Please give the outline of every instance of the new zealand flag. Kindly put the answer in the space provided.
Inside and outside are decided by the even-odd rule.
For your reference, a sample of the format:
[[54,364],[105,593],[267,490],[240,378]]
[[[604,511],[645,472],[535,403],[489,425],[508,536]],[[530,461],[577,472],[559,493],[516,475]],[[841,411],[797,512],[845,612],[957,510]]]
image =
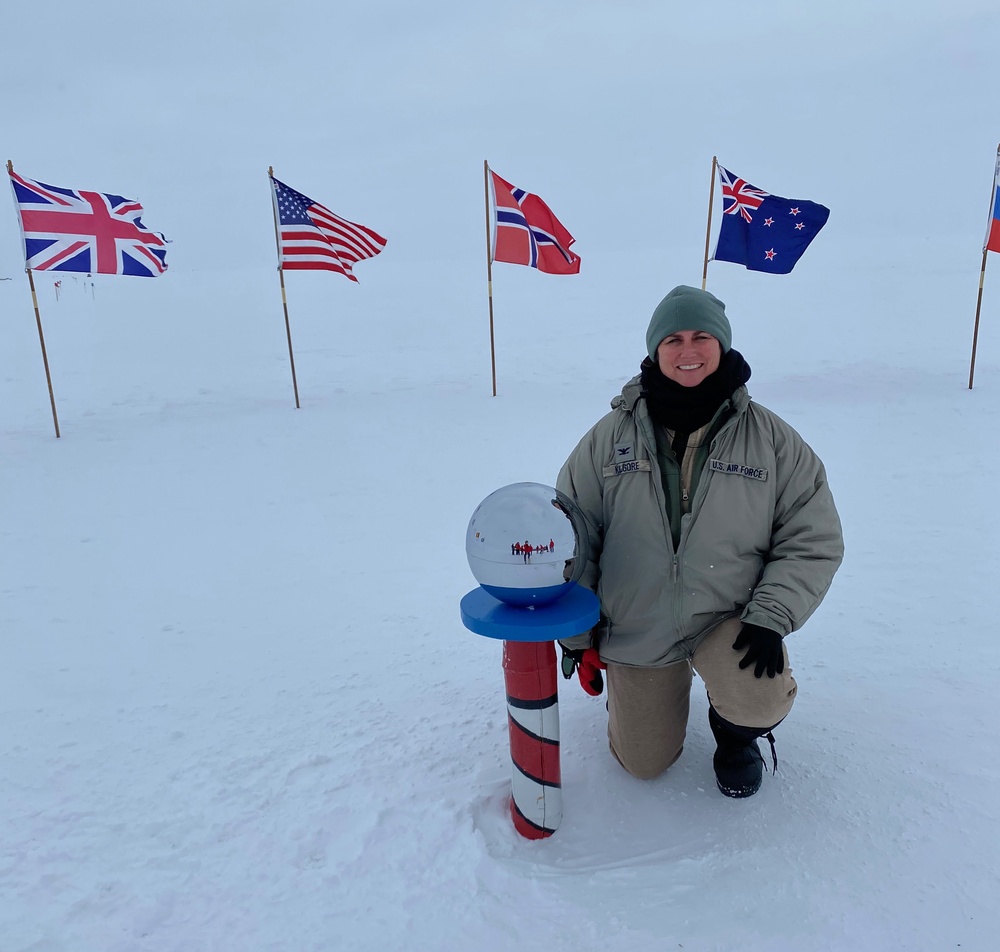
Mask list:
[[765,192],[719,166],[724,202],[722,225],[713,259],[741,264],[750,270],[783,274],[789,273],[819,231],[827,222],[830,212],[825,206],[810,201],[787,199]]

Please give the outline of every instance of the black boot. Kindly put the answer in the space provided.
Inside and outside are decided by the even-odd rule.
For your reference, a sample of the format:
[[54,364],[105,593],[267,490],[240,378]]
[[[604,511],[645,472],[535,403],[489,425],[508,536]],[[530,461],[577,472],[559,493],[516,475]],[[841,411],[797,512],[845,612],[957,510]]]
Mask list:
[[712,760],[719,789],[724,795],[735,798],[746,798],[756,793],[761,785],[764,762],[756,741],[759,736],[766,736],[770,741],[775,768],[777,764],[771,728],[765,729],[742,727],[726,721],[710,705],[709,710],[709,723],[717,744],[717,749]]

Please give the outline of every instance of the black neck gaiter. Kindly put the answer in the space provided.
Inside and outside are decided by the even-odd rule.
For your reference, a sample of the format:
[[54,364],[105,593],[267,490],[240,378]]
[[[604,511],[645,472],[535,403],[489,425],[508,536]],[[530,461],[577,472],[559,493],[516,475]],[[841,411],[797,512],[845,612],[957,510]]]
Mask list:
[[751,369],[741,354],[731,348],[721,359],[719,368],[695,387],[686,387],[664,376],[655,362],[645,357],[640,367],[642,392],[653,420],[669,429],[688,434],[710,422],[722,404],[731,397],[734,391],[750,379]]

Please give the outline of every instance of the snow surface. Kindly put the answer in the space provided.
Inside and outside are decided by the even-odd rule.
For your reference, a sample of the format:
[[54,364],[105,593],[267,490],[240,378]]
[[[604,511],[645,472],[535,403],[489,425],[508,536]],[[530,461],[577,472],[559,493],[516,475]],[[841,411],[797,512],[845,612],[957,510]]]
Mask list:
[[[57,185],[115,191],[143,201],[146,224],[170,236],[169,273],[158,280],[108,278],[36,277],[62,437],[55,438],[14,213],[0,228],[0,381],[0,952],[427,951],[996,950],[1000,902],[996,473],[1000,462],[1000,275],[987,272],[975,389],[966,387],[988,194],[1000,124],[993,87],[1000,17],[994,1],[680,6],[653,2],[359,4],[194,2],[128,9],[104,1],[52,10],[47,27],[26,3],[6,11],[0,39],[0,139],[19,172]],[[649,312],[672,285],[700,283],[711,155],[762,189],[828,204],[831,220],[790,276],[774,277],[711,263],[707,286],[726,301],[754,397],[795,424],[826,461],[846,531],[847,557],[823,606],[788,643],[801,694],[777,736],[780,771],[745,803],[715,791],[704,696],[696,687],[685,755],[663,778],[643,783],[623,774],[607,751],[604,704],[567,683],[560,697],[564,822],[546,842],[520,840],[506,815],[510,776],[499,644],[463,628],[457,603],[474,585],[462,544],[471,512],[493,489],[520,480],[552,482],[563,459],[639,364]],[[295,410],[274,257],[267,165],[286,182],[389,238],[382,256],[358,265],[359,287],[333,274],[289,274],[288,298],[302,409]],[[567,279],[500,264],[494,270],[498,391],[491,396],[482,179],[484,157],[508,180],[541,194],[577,237],[583,272]]]

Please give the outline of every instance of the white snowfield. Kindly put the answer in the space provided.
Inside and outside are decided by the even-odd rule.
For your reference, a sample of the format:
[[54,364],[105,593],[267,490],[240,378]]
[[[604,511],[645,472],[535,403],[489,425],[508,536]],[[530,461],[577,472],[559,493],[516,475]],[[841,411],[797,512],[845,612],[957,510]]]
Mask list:
[[[0,127],[17,171],[50,184],[118,192],[143,201],[145,223],[170,237],[168,274],[155,279],[35,275],[62,437],[56,440],[13,207],[0,216],[0,311],[0,952],[662,952],[993,952],[1000,918],[997,582],[1000,557],[995,475],[1000,464],[1000,260],[988,263],[974,390],[967,378],[988,193],[1000,129],[987,108],[1000,15],[992,3],[844,4],[824,13],[786,2],[752,15],[734,2],[699,11],[589,1],[561,11],[517,1],[501,15],[455,3],[358,8],[226,3],[134,12],[128,59],[105,55],[120,33],[110,3],[67,11],[39,69],[28,8],[7,12],[0,44]],[[700,284],[711,155],[761,188],[828,204],[832,218],[791,274],[780,278],[712,262],[707,287],[727,303],[735,346],[753,367],[750,394],[791,422],[824,459],[845,527],[847,557],[824,604],[788,644],[800,697],[776,734],[779,769],[749,801],[729,801],[715,790],[705,696],[696,682],[685,753],[663,778],[642,783],[624,774],[607,749],[605,702],[560,679],[564,820],[550,840],[529,843],[513,832],[501,645],[462,627],[458,601],[475,585],[463,547],[469,516],[488,493],[514,481],[552,483],[565,457],[640,363],[650,311],[675,283]],[[268,164],[283,181],[389,238],[384,253],[355,267],[360,286],[328,273],[294,273],[285,278],[302,409],[294,409],[266,174]],[[577,238],[581,275],[558,278],[503,264],[493,269],[498,395],[491,397],[482,182],[482,160],[543,197]],[[80,94],[85,73],[104,93]]]

